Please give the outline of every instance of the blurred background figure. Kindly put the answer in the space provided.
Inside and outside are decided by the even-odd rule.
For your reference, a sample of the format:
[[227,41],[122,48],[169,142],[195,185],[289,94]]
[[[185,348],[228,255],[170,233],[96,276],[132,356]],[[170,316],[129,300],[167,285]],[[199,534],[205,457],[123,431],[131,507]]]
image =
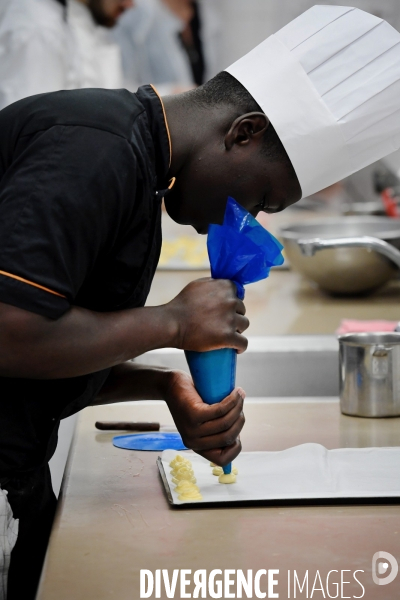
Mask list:
[[[181,33],[181,40],[188,55],[191,65],[194,80],[197,85],[200,85],[214,76],[220,71],[220,47],[221,37],[223,33],[221,22],[220,13],[221,9],[219,0],[196,0],[188,3],[192,5],[192,18],[188,25]],[[180,2],[180,0],[164,0],[172,8],[173,5]]]
[[114,37],[121,46],[126,87],[133,89],[145,83],[154,83],[161,94],[175,93],[189,89],[204,82],[217,73],[220,35],[220,24],[218,3],[214,0],[200,0],[196,2],[189,0],[137,0],[134,9],[125,13],[115,30]]
[[80,87],[120,88],[124,86],[124,79],[122,69],[121,51],[118,45],[111,37],[110,30],[115,27],[119,18],[125,10],[133,6],[133,0],[68,0],[68,21],[76,46],[76,50],[78,55]]
[[71,89],[78,86],[77,70],[75,65],[72,36],[66,21],[66,6],[59,0],[5,0],[0,13],[0,109],[13,102],[29,95],[61,89]]
[[85,87],[123,87],[123,80],[120,51],[118,46],[111,38],[109,30],[115,25],[122,12],[134,5],[132,0],[1,0],[0,7],[0,109],[24,97],[45,92]]

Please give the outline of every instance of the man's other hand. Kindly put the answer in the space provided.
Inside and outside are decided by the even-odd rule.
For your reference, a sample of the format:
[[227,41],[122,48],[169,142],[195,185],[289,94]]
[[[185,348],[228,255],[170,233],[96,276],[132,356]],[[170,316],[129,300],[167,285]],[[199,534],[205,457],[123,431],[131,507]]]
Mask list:
[[240,388],[236,388],[232,393],[219,403],[211,405],[204,403],[198,394],[189,375],[182,371],[174,371],[168,373],[168,383],[163,394],[178,429],[186,446],[210,461],[220,466],[224,466],[235,459],[241,450],[239,435],[245,422],[243,407],[245,392]]

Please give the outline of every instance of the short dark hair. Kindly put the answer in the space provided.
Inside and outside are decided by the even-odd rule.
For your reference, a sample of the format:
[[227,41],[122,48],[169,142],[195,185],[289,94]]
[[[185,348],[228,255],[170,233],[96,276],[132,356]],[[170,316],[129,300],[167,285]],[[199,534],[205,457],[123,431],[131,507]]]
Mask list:
[[[226,71],[223,71],[198,88],[190,92],[191,99],[201,105],[205,106],[229,105],[238,108],[238,116],[250,112],[264,112],[248,91],[242,84]],[[270,160],[274,162],[285,162],[293,169],[292,165],[284,147],[271,123],[264,136],[262,151],[265,156]]]

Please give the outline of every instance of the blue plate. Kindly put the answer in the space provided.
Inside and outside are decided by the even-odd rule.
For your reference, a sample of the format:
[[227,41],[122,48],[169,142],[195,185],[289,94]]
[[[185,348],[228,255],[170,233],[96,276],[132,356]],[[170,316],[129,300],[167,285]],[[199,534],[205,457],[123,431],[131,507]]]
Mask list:
[[160,432],[156,433],[149,433],[130,435],[121,435],[113,438],[113,445],[119,448],[132,450],[153,451],[162,451],[167,449],[180,450],[187,450],[186,446],[183,444],[182,439],[179,433],[171,432]]

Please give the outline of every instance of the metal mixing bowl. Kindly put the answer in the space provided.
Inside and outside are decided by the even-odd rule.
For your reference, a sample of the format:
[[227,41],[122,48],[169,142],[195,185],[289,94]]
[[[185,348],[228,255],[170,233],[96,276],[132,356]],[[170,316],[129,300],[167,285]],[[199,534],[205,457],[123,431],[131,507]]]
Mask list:
[[[350,295],[370,292],[381,286],[398,274],[399,270],[395,263],[399,263],[400,254],[394,248],[400,249],[400,221],[386,217],[353,216],[321,220],[312,220],[285,227],[280,232],[280,237],[285,248],[286,255],[293,267],[309,279],[317,283],[319,287],[331,293]],[[348,246],[352,237],[355,246],[366,246],[364,247],[337,247],[339,238]],[[323,249],[323,245],[329,245],[328,240],[333,240],[332,247]],[[360,243],[360,238],[365,240],[364,244]],[[373,237],[377,240],[373,251],[374,243]],[[390,245],[382,244],[379,240],[386,242]],[[393,253],[392,259],[387,258]],[[314,254],[315,250],[321,250]]]

